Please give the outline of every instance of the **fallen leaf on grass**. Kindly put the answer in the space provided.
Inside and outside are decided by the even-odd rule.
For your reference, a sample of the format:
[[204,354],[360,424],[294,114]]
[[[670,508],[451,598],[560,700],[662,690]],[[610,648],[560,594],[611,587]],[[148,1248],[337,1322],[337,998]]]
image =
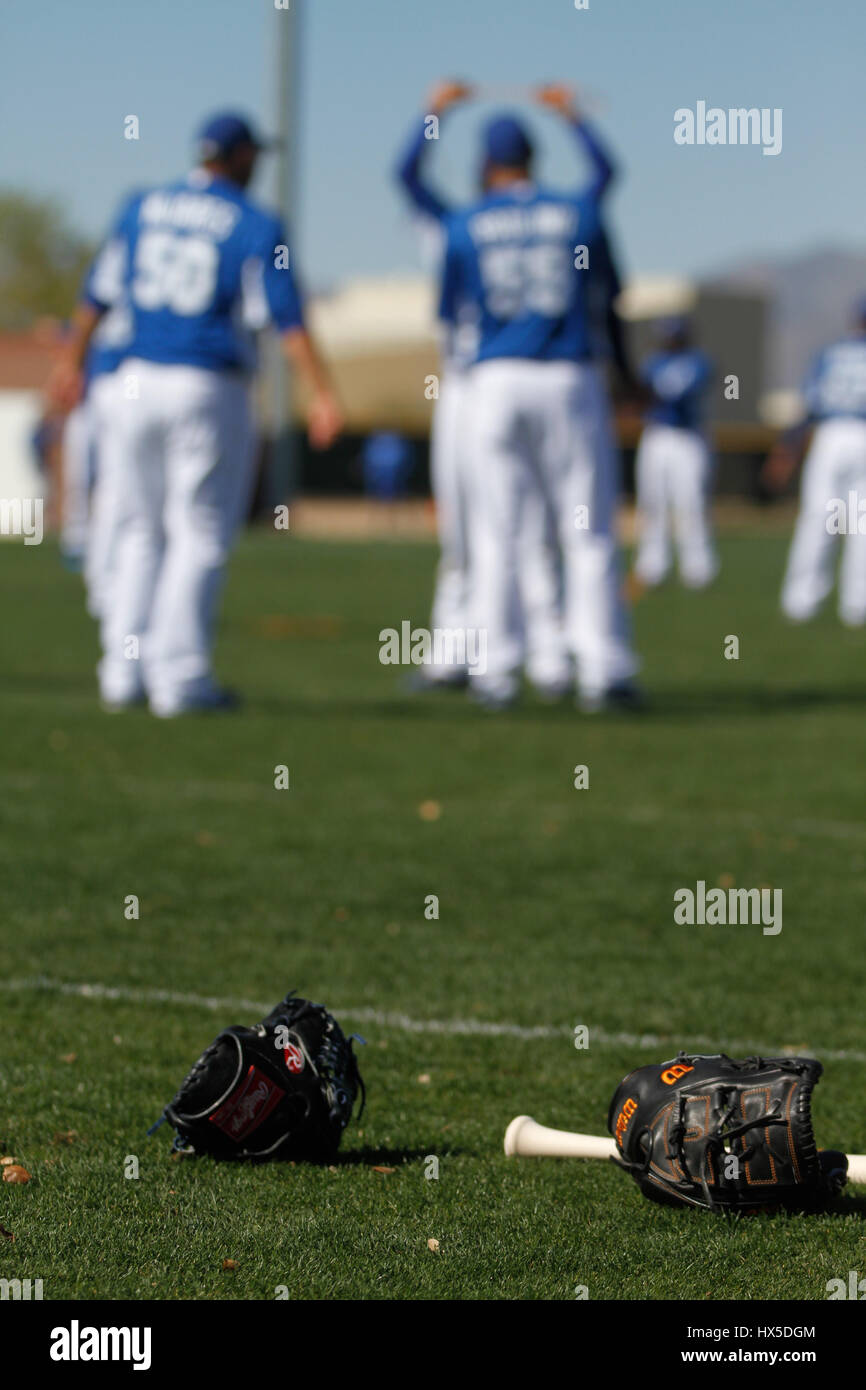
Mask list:
[[442,812],[442,808],[440,803],[434,800],[426,800],[419,804],[417,810],[418,814],[421,819],[428,822],[433,822],[438,820],[441,816]]
[[373,1165],[373,1171],[382,1174],[391,1174],[395,1172],[395,1168],[379,1165]]
[[75,1062],[77,1059],[77,1054],[73,1052],[74,1053],[69,1053],[60,1055],[59,1060],[64,1063],[70,1064]]
[[31,1175],[25,1168],[19,1165],[14,1164],[4,1168],[3,1175],[3,1181],[10,1183],[28,1183],[31,1179]]
[[0,1166],[7,1166],[13,1164],[15,1161],[14,1157],[10,1155],[5,1155],[7,1156],[0,1157]]
[[418,1084],[429,1084],[431,1080],[430,1074],[420,1074],[417,1078]]
[[231,1271],[237,1269],[237,1261],[230,1259],[224,1259],[222,1263],[222,1269],[225,1271]]
[[73,1130],[62,1132],[56,1132],[53,1137],[53,1143],[71,1145],[78,1137],[78,1132]]
[[438,1253],[440,1249],[440,1244],[437,1238],[429,1238],[427,1242],[428,1249],[435,1253]]

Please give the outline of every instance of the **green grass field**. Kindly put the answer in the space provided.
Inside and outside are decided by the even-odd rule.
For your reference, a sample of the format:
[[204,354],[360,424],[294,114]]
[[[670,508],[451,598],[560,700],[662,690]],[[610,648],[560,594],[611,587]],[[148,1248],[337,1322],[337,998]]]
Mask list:
[[[607,1164],[504,1159],[504,1126],[520,1111],[553,1125],[603,1134],[609,1098],[625,1071],[690,1045],[744,1051],[807,1047],[826,1062],[814,1109],[819,1144],[866,1151],[863,924],[866,917],[866,643],[827,615],[808,629],[787,628],[776,606],[786,538],[743,531],[724,540],[722,579],[702,597],[670,587],[640,602],[634,617],[652,709],[644,718],[587,717],[532,701],[494,717],[456,696],[404,697],[399,672],[378,664],[378,630],[407,618],[426,624],[435,552],[426,544],[336,544],[248,535],[231,566],[217,667],[249,700],[242,716],[169,722],[100,714],[94,688],[95,637],[76,578],[63,572],[51,547],[0,546],[2,657],[0,1016],[0,1150],[30,1170],[32,1182],[0,1189],[0,1278],[43,1279],[45,1299],[272,1299],[282,1285],[292,1298],[571,1299],[582,1285],[591,1299],[824,1299],[827,1280],[866,1270],[866,1189],[853,1190],[830,1215],[733,1220],[650,1205],[627,1176]],[[368,1112],[348,1129],[334,1170],[275,1165],[252,1168],[170,1158],[169,1127],[144,1137],[198,1053],[223,1024],[254,1021],[293,985],[363,1033]],[[674,926],[673,892],[697,881],[783,889],[784,928]],[[574,765],[590,767],[590,789],[574,790]],[[290,790],[274,790],[275,765],[290,767]],[[739,661],[723,658],[726,635],[740,637]],[[574,1025],[590,1027],[589,1049],[573,1047]],[[139,921],[124,918],[127,895],[140,897]],[[423,915],[428,894],[440,898],[438,922]],[[140,1160],[138,1181],[123,1176],[128,1155]]]

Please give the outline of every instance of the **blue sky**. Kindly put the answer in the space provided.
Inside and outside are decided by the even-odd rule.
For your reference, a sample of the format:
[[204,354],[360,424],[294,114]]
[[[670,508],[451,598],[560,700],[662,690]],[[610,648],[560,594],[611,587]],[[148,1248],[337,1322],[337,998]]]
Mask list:
[[[611,218],[627,270],[700,273],[746,257],[791,253],[830,242],[861,249],[866,238],[866,187],[862,159],[866,111],[861,95],[866,9],[859,0],[665,0],[589,0],[589,10],[575,10],[574,0],[290,0],[300,13],[302,67],[299,206],[292,223],[308,283],[330,284],[354,274],[409,270],[418,266],[416,234],[390,178],[395,154],[431,82],[442,74],[515,85],[556,79],[585,84],[602,99],[597,121],[623,166],[622,179],[611,200]],[[0,185],[57,198],[77,226],[96,237],[125,190],[172,178],[187,166],[191,132],[210,109],[242,107],[267,127],[273,126],[275,29],[282,17],[269,0],[152,0],[133,5],[110,0],[4,0],[0,34],[5,66],[0,87]],[[679,147],[673,140],[674,110],[698,103],[783,108],[783,152],[772,159],[755,147]],[[434,152],[433,169],[441,187],[457,197],[469,195],[476,161],[476,127],[489,108],[475,106],[453,116]],[[580,165],[554,118],[532,116],[545,151],[540,172],[554,185],[579,181]],[[140,119],[141,140],[123,140],[123,117],[132,113]]]

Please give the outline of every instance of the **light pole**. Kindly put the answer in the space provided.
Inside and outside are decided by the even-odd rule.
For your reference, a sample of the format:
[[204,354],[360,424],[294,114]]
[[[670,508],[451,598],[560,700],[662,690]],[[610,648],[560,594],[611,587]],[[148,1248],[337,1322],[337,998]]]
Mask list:
[[[279,141],[276,153],[275,195],[278,211],[284,223],[290,227],[292,240],[291,251],[295,253],[297,230],[298,141],[300,50],[303,0],[283,0],[283,4],[275,3],[275,109],[275,134]],[[300,481],[300,453],[293,427],[293,383],[285,357],[276,341],[272,340],[269,349],[269,392],[272,457],[270,488],[273,504],[290,500],[296,492]]]

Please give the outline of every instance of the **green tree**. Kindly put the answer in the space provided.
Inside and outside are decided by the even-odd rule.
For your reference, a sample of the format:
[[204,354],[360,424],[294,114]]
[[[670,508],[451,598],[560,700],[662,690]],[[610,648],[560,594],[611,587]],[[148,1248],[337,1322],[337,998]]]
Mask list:
[[67,317],[75,305],[84,273],[95,248],[69,226],[63,213],[52,200],[35,200],[26,194],[0,190],[0,329],[10,331],[25,330],[35,319],[45,316]]

